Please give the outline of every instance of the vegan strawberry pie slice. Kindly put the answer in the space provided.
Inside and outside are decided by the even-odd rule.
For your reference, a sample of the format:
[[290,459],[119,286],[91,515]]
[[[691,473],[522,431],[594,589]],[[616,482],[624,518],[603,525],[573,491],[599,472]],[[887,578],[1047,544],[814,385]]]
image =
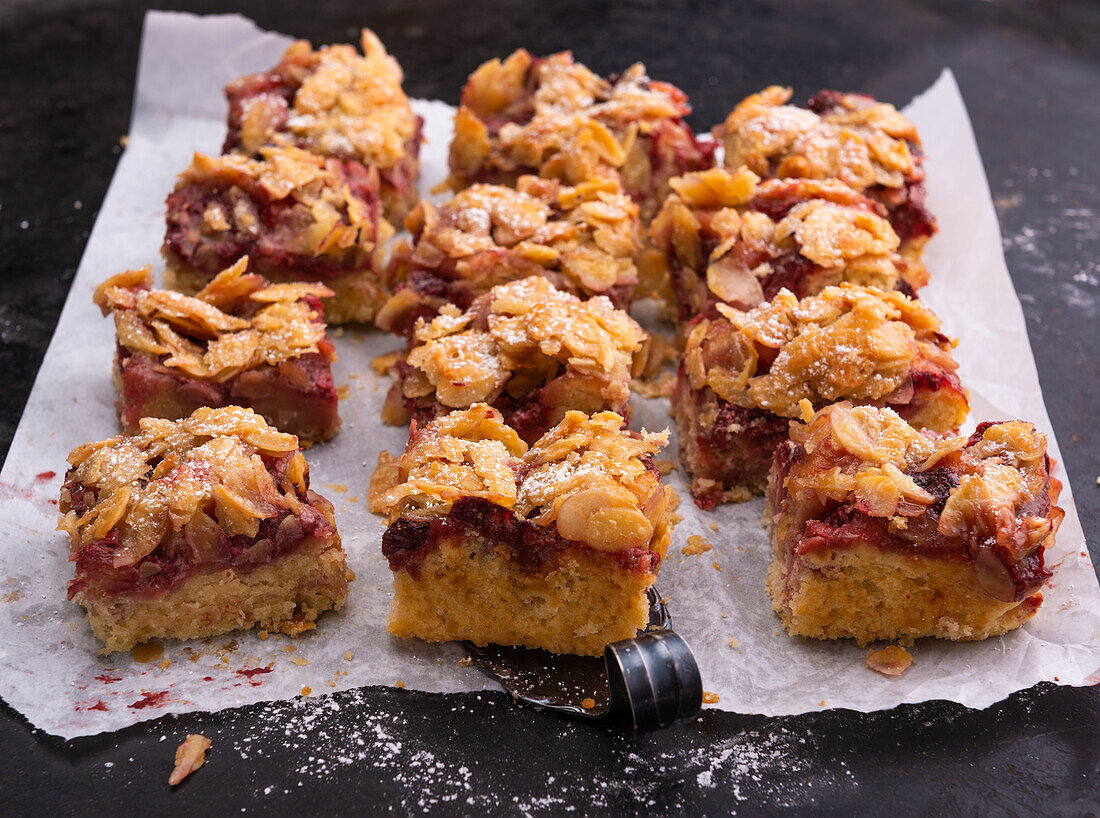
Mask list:
[[773,85],[739,103],[718,130],[725,147],[725,166],[733,172],[744,165],[765,178],[798,178],[839,181],[882,204],[900,243],[900,252],[908,258],[917,259],[928,239],[936,232],[935,220],[925,207],[925,175],[920,137],[915,126],[891,105],[862,94],[823,90],[810,99],[806,109],[789,104],[791,89]]
[[1051,574],[1045,559],[1064,514],[1056,504],[1061,486],[1052,476],[1045,437],[1026,421],[982,423],[971,436],[951,436],[915,429],[891,409],[839,403],[792,427],[790,440],[778,448],[768,483],[766,521],[770,528],[773,558],[766,584],[775,610],[790,635],[823,639],[854,638],[862,645],[874,640],[909,641],[928,636],[952,640],[980,640],[1015,629],[1036,614],[1042,602],[1042,587]]
[[786,439],[789,423],[803,413],[803,400],[814,410],[839,401],[888,406],[917,427],[943,432],[956,430],[968,414],[968,397],[958,378],[949,339],[940,333],[940,320],[923,304],[896,292],[845,284],[799,300],[787,290],[747,313],[719,303],[714,318],[696,321],[688,335],[673,398],[673,413],[678,426],[681,462],[692,476],[691,489],[698,505],[705,508],[726,500],[742,501],[763,490],[774,450]]
[[200,408],[183,421],[143,418],[136,434],[78,446],[69,455],[70,466],[61,491],[59,528],[69,534],[76,573],[68,592],[86,608],[88,622],[107,652],[122,651],[151,638],[194,639],[257,626],[290,634],[312,629],[320,613],[343,606],[350,577],[330,503],[309,488],[308,468],[294,436],[277,431],[249,408]]
[[713,166],[715,142],[698,140],[683,119],[691,110],[685,94],[673,85],[650,79],[640,62],[611,78],[599,77],[565,51],[537,59],[521,48],[503,60],[488,60],[471,75],[463,89],[450,151],[451,185],[457,190],[475,183],[514,184],[519,176],[529,174],[558,179],[571,186],[596,179],[612,179],[639,205],[642,222],[646,224],[659,209],[671,177]]
[[273,282],[321,282],[334,292],[326,310],[329,323],[370,322],[387,296],[385,263],[386,245],[394,230],[382,215],[377,169],[351,161],[321,157],[294,147],[267,147],[259,148],[259,160],[233,154],[216,157],[197,154],[167,199],[166,233],[162,249],[167,265],[165,279],[170,287],[190,294],[199,291],[222,270],[246,256],[249,270]]
[[899,239],[880,204],[836,180],[778,179],[762,181],[752,170],[741,168],[736,170],[712,169],[671,180],[672,191],[649,231],[657,255],[653,263],[663,265],[681,334],[689,321],[721,302],[742,310],[753,308],[785,288],[799,297],[816,294],[827,286],[847,282],[912,293],[927,282],[927,273],[921,262],[907,259],[898,254]]
[[373,31],[361,30],[362,56],[350,45],[332,45],[313,50],[308,40],[295,41],[271,70],[243,76],[224,89],[230,105],[227,136],[222,150],[255,157],[267,145],[299,147],[321,156],[353,161],[377,170],[386,219],[397,224],[418,200],[417,185],[423,119],[414,114],[402,88],[403,72]]
[[469,640],[478,644],[518,645],[561,653],[600,655],[608,643],[635,636],[648,622],[647,590],[652,584],[670,540],[669,491],[651,460],[668,436],[623,430],[623,417],[609,411],[591,415],[573,411],[529,448],[493,408],[481,403],[415,428],[393,476],[394,485],[371,505],[390,516],[381,546],[393,572],[394,594],[387,626],[392,635],[435,641]]
[[270,424],[310,444],[331,438],[339,430],[338,400],[330,368],[336,353],[326,334],[320,299],[333,295],[324,285],[299,283],[270,284],[258,275],[245,273],[247,258],[219,274],[194,297],[155,289],[149,268],[128,271],[110,278],[97,288],[94,302],[114,318],[117,339],[114,378],[119,393],[118,411],[122,429],[134,434],[142,418],[153,417],[175,420],[189,416],[197,407],[245,406],[254,409]]
[[432,322],[419,321],[409,350],[398,363],[399,378],[388,398],[385,415],[388,422],[407,423],[410,414],[420,425],[441,414],[478,403],[488,403],[503,413],[504,420],[529,444],[562,420],[569,409],[592,413],[607,409],[629,418],[630,379],[636,363],[642,363],[648,335],[625,311],[615,309],[604,296],[585,301],[557,289],[545,278],[533,277],[495,286],[463,312],[448,304]]

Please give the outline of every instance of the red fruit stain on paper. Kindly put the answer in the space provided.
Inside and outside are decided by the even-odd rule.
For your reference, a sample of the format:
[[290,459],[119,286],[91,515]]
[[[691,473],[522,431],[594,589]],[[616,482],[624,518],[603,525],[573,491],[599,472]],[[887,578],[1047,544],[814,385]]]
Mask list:
[[141,699],[127,706],[132,709],[143,709],[147,707],[156,707],[165,704],[165,699],[168,695],[168,690],[164,691],[145,693]]

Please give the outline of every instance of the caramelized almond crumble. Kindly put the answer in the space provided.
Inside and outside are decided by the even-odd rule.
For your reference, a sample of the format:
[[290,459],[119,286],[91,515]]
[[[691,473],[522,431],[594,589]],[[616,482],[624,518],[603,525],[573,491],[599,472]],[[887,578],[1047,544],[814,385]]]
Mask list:
[[825,287],[845,282],[913,292],[928,280],[924,265],[898,255],[899,239],[879,205],[836,180],[774,179],[762,182],[755,172],[743,167],[735,171],[712,169],[670,180],[673,192],[648,230],[667,270],[681,325],[719,301],[747,310],[773,297],[783,287],[800,297],[815,294]]
[[447,302],[463,308],[495,285],[534,275],[544,276],[558,288],[586,297],[598,294],[606,295],[617,305],[627,303],[638,276],[632,259],[639,246],[638,208],[610,182],[597,180],[569,188],[556,181],[527,176],[519,178],[516,189],[480,183],[462,191],[439,207],[424,201],[405,219],[413,240],[396,244],[389,274],[393,281],[406,281],[378,316],[378,325],[394,332],[409,333],[418,317],[430,318]]
[[[768,488],[768,514],[775,557],[768,582],[774,605],[792,634],[832,638],[852,635],[863,643],[877,639],[910,639],[929,635],[952,639],[980,639],[1016,628],[1033,615],[1043,600],[1039,590],[1051,573],[1043,563],[1064,513],[1055,504],[1061,485],[1051,477],[1045,437],[1026,421],[982,423],[970,438],[917,431],[892,410],[839,403],[821,410],[804,423],[791,423],[791,440],[777,452]],[[824,561],[831,565],[827,574],[813,574]]]
[[447,514],[458,497],[481,497],[543,528],[555,525],[562,537],[608,551],[646,546],[667,512],[669,489],[660,485],[659,474],[648,459],[667,443],[668,431],[657,434],[624,432],[622,417],[610,411],[589,416],[574,410],[529,448],[496,410],[482,403],[448,414],[412,431],[408,448],[398,462],[397,484],[384,495],[391,522],[404,515],[424,513]]
[[784,288],[772,300],[744,313],[718,303],[714,320],[700,319],[690,328],[673,403],[680,430],[680,459],[693,475],[693,494],[706,506],[723,499],[744,499],[747,491],[761,492],[774,449],[786,438],[786,419],[799,418],[807,404],[810,411],[841,400],[894,407],[914,426],[945,432],[956,429],[966,417],[969,402],[956,374],[957,365],[949,353],[953,342],[940,333],[940,320],[922,304],[898,293],[842,283],[800,300]]
[[908,254],[918,255],[920,246],[935,232],[935,222],[924,208],[923,169],[919,135],[915,126],[890,104],[880,103],[865,95],[823,91],[810,100],[809,110],[790,105],[791,89],[772,85],[740,102],[717,131],[725,146],[725,165],[732,171],[744,166],[763,177],[825,179],[836,179],[884,204]]
[[[280,631],[314,619],[323,610],[343,604],[348,579],[330,504],[309,488],[308,469],[295,436],[277,431],[251,410],[238,407],[200,408],[181,422],[143,417],[137,434],[79,446],[69,454],[70,467],[61,493],[59,529],[68,533],[77,577],[69,584],[69,598],[79,598],[88,610],[90,624],[109,650],[121,650],[153,637],[195,638],[259,624]],[[237,599],[227,612],[217,586],[224,586]],[[286,599],[277,604],[272,584],[285,583]],[[251,578],[260,583],[259,598],[249,598]]]
[[395,594],[387,627],[393,635],[439,641],[461,639],[542,648],[554,652],[600,655],[607,643],[634,636],[648,621],[646,590],[653,582],[670,540],[670,489],[663,486],[651,458],[667,440],[667,435],[625,431],[623,417],[610,411],[591,415],[573,411],[529,448],[495,409],[481,403],[418,426],[414,423],[408,447],[397,465],[396,484],[384,495],[390,523],[383,537],[383,552],[393,569]]
[[565,51],[537,59],[521,48],[503,61],[494,58],[480,66],[470,77],[462,93],[461,106],[455,117],[455,134],[450,150],[451,186],[457,190],[477,182],[508,184],[527,173],[577,184],[598,179],[612,179],[640,204],[642,219],[647,222],[660,205],[670,177],[712,165],[714,144],[698,142],[682,118],[691,112],[684,93],[670,84],[649,80],[641,63],[631,66],[613,81],[597,76]]
[[295,41],[272,70],[238,78],[225,88],[230,105],[229,130],[223,150],[255,155],[266,145],[295,146],[320,155],[348,159],[375,166],[381,173],[388,218],[400,219],[415,202],[422,119],[414,114],[402,88],[403,70],[370,29],[361,30],[362,57],[352,45],[332,45],[313,50],[308,40]]
[[218,272],[244,256],[249,256],[249,270],[276,281],[324,280],[337,292],[331,308],[333,321],[370,320],[381,300],[386,244],[394,230],[382,216],[378,196],[378,174],[376,168],[319,156],[297,148],[260,147],[258,160],[235,154],[212,157],[197,153],[168,199],[167,228],[163,249],[168,265],[169,284],[192,293],[202,287]]
[[152,290],[153,279],[150,267],[126,271],[104,281],[95,291],[94,300],[104,314],[113,313],[119,343],[129,350],[163,357],[163,366],[177,368],[195,378],[224,382],[243,371],[265,364],[273,366],[309,353],[318,353],[327,333],[314,304],[308,300],[332,296],[332,290],[318,283],[268,284],[261,276],[245,273],[248,263],[247,256],[219,274],[192,298],[173,291]]
[[563,418],[569,408],[589,412],[609,409],[624,414],[628,411],[630,377],[635,354],[642,350],[648,335],[623,311],[614,309],[608,299],[599,296],[585,301],[554,288],[545,278],[532,277],[494,287],[463,313],[449,304],[429,323],[418,320],[412,346],[399,370],[403,374],[399,385],[406,405],[421,423],[450,408],[464,408],[480,401],[497,406],[525,440],[532,441]]
[[281,428],[308,442],[327,440],[339,430],[338,399],[330,369],[336,353],[326,334],[320,299],[333,295],[330,289],[318,283],[270,284],[260,276],[246,273],[247,257],[220,273],[192,298],[173,291],[154,290],[150,268],[126,271],[105,281],[95,291],[94,300],[104,313],[113,313],[117,339],[115,379],[119,393],[118,412],[123,429],[135,432],[142,417],[183,418],[200,406],[242,405],[256,410]]

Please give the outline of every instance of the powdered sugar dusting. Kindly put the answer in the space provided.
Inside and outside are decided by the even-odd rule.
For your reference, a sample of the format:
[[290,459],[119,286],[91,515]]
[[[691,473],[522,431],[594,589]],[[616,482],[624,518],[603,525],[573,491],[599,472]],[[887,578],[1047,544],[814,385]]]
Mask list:
[[[750,805],[762,802],[785,806],[808,806],[825,791],[858,786],[854,776],[840,763],[824,767],[809,760],[822,755],[813,734],[795,720],[782,720],[760,730],[705,722],[741,718],[717,713],[703,715],[687,728],[636,736],[542,714],[532,718],[528,709],[517,710],[506,696],[496,693],[456,696],[421,695],[418,707],[404,712],[389,706],[374,708],[378,694],[365,689],[342,692],[329,697],[266,704],[235,712],[228,729],[236,735],[220,740],[257,772],[247,786],[264,805],[317,781],[347,780],[349,774],[380,779],[397,791],[392,799],[399,814],[418,814],[459,811],[530,816],[600,810],[616,813],[627,805],[689,811],[701,801],[719,795],[728,814],[751,813]],[[601,757],[591,759],[585,775],[572,775],[577,759],[546,757],[539,761],[547,776],[533,785],[527,776],[517,775],[504,747],[495,749],[487,737],[509,729],[556,736],[563,746],[583,746],[600,735]],[[475,741],[468,728],[471,723],[483,724],[485,735]],[[444,721],[452,730],[425,729]],[[453,730],[455,739],[440,738]]]

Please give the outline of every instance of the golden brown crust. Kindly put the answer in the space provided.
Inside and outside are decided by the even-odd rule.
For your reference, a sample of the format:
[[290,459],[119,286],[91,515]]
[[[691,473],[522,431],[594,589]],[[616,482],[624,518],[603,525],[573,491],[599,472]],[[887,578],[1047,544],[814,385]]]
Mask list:
[[625,406],[629,398],[629,381],[634,354],[642,348],[647,333],[623,311],[614,309],[606,298],[598,297],[583,301],[571,294],[558,291],[545,278],[533,277],[497,286],[478,299],[464,314],[450,304],[431,323],[418,322],[414,335],[414,345],[406,359],[410,369],[402,384],[404,396],[411,399],[429,398],[451,408],[463,408],[477,402],[493,403],[506,388],[514,398],[532,392],[556,377],[569,379],[558,392],[566,408],[579,408],[585,401],[600,406]]
[[348,582],[354,577],[345,565],[345,556],[338,539],[307,539],[296,552],[274,563],[243,572],[224,570],[199,573],[165,594],[149,597],[104,593],[92,587],[78,595],[93,633],[104,645],[103,652],[125,651],[148,639],[198,639],[256,627],[275,633],[298,634],[315,627],[315,620],[327,610],[340,610],[346,599]]
[[[940,321],[924,304],[898,293],[845,284],[799,300],[784,288],[772,300],[744,313],[719,303],[716,322],[728,324],[728,332],[712,332],[712,322],[704,319],[693,327],[684,350],[683,364],[692,389],[712,388],[726,402],[751,409],[764,409],[789,419],[801,415],[800,403],[805,400],[818,407],[841,400],[863,403],[890,402],[905,403],[900,392],[912,389],[914,372],[926,368],[950,374],[958,367],[948,352],[952,343],[939,333]],[[965,417],[965,401],[960,415],[950,418],[950,425],[937,431],[956,429]]]
[[423,559],[415,578],[406,571],[394,571],[394,597],[386,628],[395,636],[433,641],[469,640],[481,646],[489,643],[540,648],[553,652],[600,656],[608,643],[633,637],[648,623],[649,609],[645,590],[653,582],[653,575],[620,567],[611,556],[586,549],[571,549],[547,572],[531,573],[515,570],[496,544],[478,536],[445,539],[437,549]]
[[927,282],[927,273],[921,263],[905,259],[898,253],[899,239],[878,205],[837,181],[771,179],[763,182],[750,169],[712,169],[671,179],[672,191],[648,232],[654,245],[661,254],[665,270],[674,272],[673,288],[681,320],[687,320],[718,300],[746,310],[772,296],[781,285],[795,289],[798,296],[811,295],[830,285],[847,282],[893,290],[905,286],[915,289]]
[[[211,280],[195,297],[154,289],[150,267],[123,272],[101,283],[93,298],[104,314],[113,313],[119,343],[130,351],[158,356],[164,366],[181,370],[194,378],[223,383],[244,371],[263,365],[273,365],[318,351],[325,338],[325,326],[305,297],[329,297],[333,291],[320,284],[269,284],[259,276],[245,273],[248,262],[247,256]],[[257,310],[246,318],[239,313],[251,307]]]

